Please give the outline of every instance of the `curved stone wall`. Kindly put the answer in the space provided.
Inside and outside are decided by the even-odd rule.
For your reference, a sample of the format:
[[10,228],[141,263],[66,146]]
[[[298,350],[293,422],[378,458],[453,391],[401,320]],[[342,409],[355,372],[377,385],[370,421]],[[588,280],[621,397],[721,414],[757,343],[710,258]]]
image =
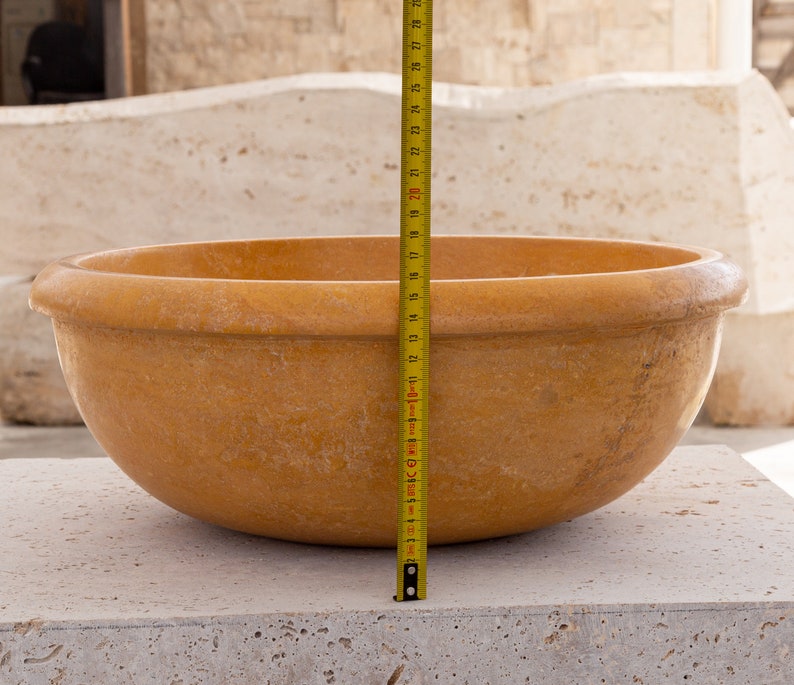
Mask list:
[[[350,73],[302,76],[61,107],[0,109],[0,144],[10,157],[0,170],[0,277],[11,277],[0,289],[0,357],[10,368],[0,366],[1,418],[25,421],[57,422],[74,419],[60,382],[44,394],[44,380],[57,377],[57,362],[47,321],[25,310],[25,292],[31,276],[51,260],[70,253],[146,243],[281,235],[387,233],[398,230],[399,75]],[[752,288],[747,306],[730,316],[716,379],[707,406],[715,421],[733,423],[794,423],[794,233],[794,139],[787,111],[769,83],[758,74],[711,73],[604,76],[542,88],[509,89],[436,84],[434,136],[434,230],[438,233],[515,233],[650,239],[703,245],[723,251],[746,271]],[[46,418],[29,408],[42,409],[47,402],[52,410]],[[26,335],[46,341],[36,348]]]

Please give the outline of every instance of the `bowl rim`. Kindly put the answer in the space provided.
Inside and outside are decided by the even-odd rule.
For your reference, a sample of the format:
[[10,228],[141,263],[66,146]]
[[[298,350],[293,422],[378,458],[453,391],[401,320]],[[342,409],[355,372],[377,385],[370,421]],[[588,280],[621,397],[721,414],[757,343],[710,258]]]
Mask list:
[[[399,286],[397,280],[264,280],[151,275],[94,268],[89,263],[103,257],[119,257],[142,250],[178,250],[185,247],[291,242],[399,240],[397,235],[309,236],[185,242],[86,252],[62,258],[46,266],[33,281],[29,306],[59,322],[123,329],[234,335],[255,335],[301,337],[397,337]],[[746,301],[747,281],[739,268],[713,249],[664,242],[561,236],[458,234],[433,235],[434,243],[457,240],[494,240],[634,246],[689,254],[693,258],[671,265],[632,270],[532,276],[433,279],[430,286],[431,336],[533,333],[630,326],[643,326],[717,315]]]

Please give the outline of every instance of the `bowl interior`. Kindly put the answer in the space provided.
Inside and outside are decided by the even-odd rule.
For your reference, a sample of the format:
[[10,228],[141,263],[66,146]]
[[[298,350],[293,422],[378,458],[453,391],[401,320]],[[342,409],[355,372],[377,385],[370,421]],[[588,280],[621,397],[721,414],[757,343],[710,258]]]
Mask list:
[[[384,237],[358,237],[286,239],[218,242],[165,245],[114,251],[85,256],[78,260],[79,266],[91,270],[163,277],[246,280],[341,281],[392,281],[398,278],[399,240],[396,236]],[[435,280],[503,279],[620,272],[664,268],[691,262],[704,256],[694,249],[670,245],[584,239],[487,237],[483,236],[437,236],[432,239],[431,277]]]

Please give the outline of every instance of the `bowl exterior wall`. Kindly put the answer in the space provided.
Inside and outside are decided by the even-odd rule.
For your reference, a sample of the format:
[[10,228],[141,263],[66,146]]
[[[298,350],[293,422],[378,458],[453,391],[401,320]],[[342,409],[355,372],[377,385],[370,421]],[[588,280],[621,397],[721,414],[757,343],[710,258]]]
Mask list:
[[[203,335],[121,329],[54,321],[56,337],[66,380],[88,427],[115,462],[138,484],[171,507],[203,520],[242,531],[302,542],[364,546],[393,546],[396,540],[397,340],[391,337],[307,337]],[[721,330],[722,314],[651,326],[555,333],[433,337],[432,346],[429,535],[431,544],[458,542],[518,533],[560,522],[593,510],[622,495],[650,473],[670,452],[697,414],[713,374]]]

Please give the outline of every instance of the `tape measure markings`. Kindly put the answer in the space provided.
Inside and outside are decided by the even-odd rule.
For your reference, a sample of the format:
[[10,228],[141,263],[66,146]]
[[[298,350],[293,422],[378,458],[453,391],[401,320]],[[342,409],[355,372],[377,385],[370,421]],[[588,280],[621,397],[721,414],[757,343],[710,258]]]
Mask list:
[[404,0],[403,13],[401,147],[399,363],[398,457],[399,463],[398,538],[397,601],[426,599],[427,553],[427,530],[429,367],[430,322],[429,313],[430,263],[432,99],[432,0]]

